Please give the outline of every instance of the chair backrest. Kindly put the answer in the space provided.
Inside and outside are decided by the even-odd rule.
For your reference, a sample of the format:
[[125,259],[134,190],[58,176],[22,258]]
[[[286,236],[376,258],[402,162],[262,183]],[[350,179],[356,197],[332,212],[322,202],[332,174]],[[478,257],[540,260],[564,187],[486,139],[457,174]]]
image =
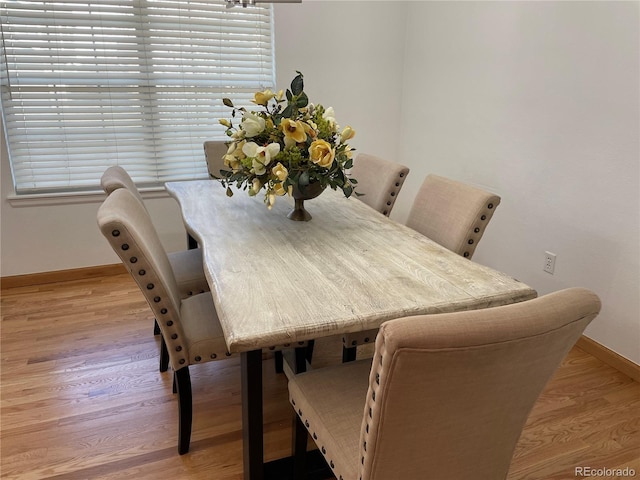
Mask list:
[[120,166],[112,166],[106,169],[101,178],[101,185],[104,191],[109,195],[114,191],[118,189],[125,188],[131,192],[140,203],[144,206],[144,201],[138,189],[130,176],[126,170]]
[[121,188],[110,194],[98,209],[97,220],[100,230],[107,240],[137,284],[152,310],[166,342],[172,367],[176,370],[189,364],[188,350],[180,317],[181,302],[175,276],[164,248],[146,210],[129,189]]
[[411,228],[419,232],[448,249],[467,258],[471,259],[489,221],[500,202],[500,197],[484,190],[461,182],[435,175],[428,175],[416,196],[406,224]]
[[595,293],[575,287],[526,302],[482,310],[402,318],[384,323],[377,337],[361,431],[359,477],[365,480],[395,478],[453,480],[497,480],[506,478],[514,450],[529,413],[545,385],[585,328],[600,311],[600,302]]
[[353,165],[349,175],[357,180],[355,191],[364,195],[354,197],[357,198],[384,215],[389,216],[397,197],[410,170],[406,166],[365,153],[360,153],[354,158]]
[[221,177],[220,170],[225,168],[223,157],[228,152],[228,147],[224,141],[205,141],[203,145],[205,157],[210,175],[217,177]]

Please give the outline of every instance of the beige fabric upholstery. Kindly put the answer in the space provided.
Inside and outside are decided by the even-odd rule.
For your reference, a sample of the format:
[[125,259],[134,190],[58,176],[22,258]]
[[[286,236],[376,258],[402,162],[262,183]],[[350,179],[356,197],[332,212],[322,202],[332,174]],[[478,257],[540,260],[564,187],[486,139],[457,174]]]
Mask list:
[[205,141],[203,145],[205,157],[207,164],[209,174],[217,178],[221,177],[220,170],[225,168],[223,157],[227,152],[228,148],[225,142],[221,141]]
[[419,232],[443,246],[467,258],[471,258],[496,208],[500,202],[500,197],[496,195],[467,184],[435,175],[428,175],[416,196],[407,221],[407,226]]
[[[170,365],[176,370],[197,362],[202,362],[224,357],[226,353],[226,344],[223,338],[210,292],[200,294],[182,301],[174,273],[166,253],[146,211],[142,205],[128,189],[118,189],[108,196],[98,212],[98,223],[103,234],[108,240],[140,288],[155,316],[168,348]],[[198,345],[198,359],[191,349],[192,345]],[[182,313],[186,314],[183,321]]]
[[[499,202],[501,197],[470,185],[435,175],[428,175],[420,189],[415,199],[407,221],[407,225],[452,251],[470,260]],[[350,348],[373,341],[376,337],[376,329],[343,335],[343,347]]]
[[365,153],[360,153],[354,159],[353,166],[349,175],[357,180],[355,191],[364,195],[354,196],[384,215],[389,216],[399,193],[410,170],[406,166]]
[[[181,299],[194,294],[209,291],[209,286],[204,273],[202,262],[202,251],[198,248],[184,251],[169,252],[167,256],[174,273],[179,292]],[[104,173],[101,178],[101,184],[103,189],[108,195],[118,189],[124,188],[130,191],[140,203],[146,209],[143,199],[135,184],[126,170],[119,166],[110,166]]]
[[121,188],[127,188],[144,207],[144,202],[140,193],[132,179],[126,170],[120,166],[115,165],[106,169],[101,178],[101,186],[107,195],[111,194],[114,191]]
[[398,319],[383,324],[377,337],[374,358],[302,373],[289,381],[290,401],[332,468],[337,479],[347,480],[429,479],[448,480],[497,480],[506,478],[515,446],[532,407],[547,382],[586,327],[599,314],[600,302],[595,293],[575,287],[522,303],[488,309]]

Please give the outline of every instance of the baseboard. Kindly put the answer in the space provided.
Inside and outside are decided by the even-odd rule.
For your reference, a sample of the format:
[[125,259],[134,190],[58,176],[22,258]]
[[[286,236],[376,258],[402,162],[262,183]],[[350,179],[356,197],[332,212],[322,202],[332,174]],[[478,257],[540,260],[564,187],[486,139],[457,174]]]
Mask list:
[[103,276],[109,276],[127,272],[122,264],[112,264],[74,269],[53,271],[39,273],[0,277],[0,287],[2,290],[10,288],[30,286],[68,281],[85,279]]
[[637,382],[640,382],[640,366],[611,350],[599,343],[583,335],[576,344],[577,347],[590,354],[612,367],[630,377]]

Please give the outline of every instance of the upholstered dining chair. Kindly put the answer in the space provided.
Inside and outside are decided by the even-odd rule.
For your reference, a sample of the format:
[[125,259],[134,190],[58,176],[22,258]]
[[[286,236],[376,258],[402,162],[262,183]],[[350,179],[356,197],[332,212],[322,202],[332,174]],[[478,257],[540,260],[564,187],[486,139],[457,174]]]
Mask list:
[[[205,292],[192,295],[185,298],[181,295],[172,266],[147,211],[130,190],[122,188],[112,192],[98,209],[97,220],[100,229],[140,289],[156,319],[166,344],[170,364],[174,372],[174,387],[178,397],[179,418],[178,450],[181,455],[189,451],[192,424],[192,393],[189,366],[227,358],[233,356],[228,352],[211,293]],[[271,346],[268,351],[279,351],[284,348],[296,348],[296,361],[300,362],[306,353],[307,342],[299,342],[295,345]]]
[[205,141],[203,144],[204,152],[209,174],[217,177],[221,177],[220,170],[225,168],[223,158],[228,149],[224,141]]
[[360,153],[354,158],[353,165],[349,175],[355,178],[357,182],[355,191],[364,195],[355,197],[386,216],[390,214],[399,193],[410,170],[408,167],[370,154]]
[[478,244],[501,199],[495,194],[465,183],[436,175],[430,174],[425,179],[414,201],[406,223],[409,227],[419,232],[450,250],[466,258],[471,259]]
[[[500,196],[467,184],[430,173],[425,179],[415,198],[406,225],[448,249],[470,260],[480,240],[500,201]],[[375,329],[361,332],[350,333],[343,336],[343,361],[355,360],[357,353],[357,346],[372,342],[378,333]]]
[[308,430],[338,480],[411,479],[466,480],[497,480],[506,478],[514,450],[530,411],[545,385],[585,328],[599,314],[600,302],[595,293],[575,287],[521,303],[480,310],[402,318],[384,323],[376,339],[374,358],[309,371],[292,377],[289,382],[289,399],[297,415],[294,441],[297,478],[302,478]]
[[[203,270],[201,250],[197,248],[172,252],[168,252],[167,256],[176,280],[178,291],[181,298],[185,298],[198,293],[209,291],[209,287]],[[116,190],[123,188],[131,192],[137,201],[146,209],[143,199],[138,189],[127,171],[120,166],[111,166],[105,170],[101,178],[101,185],[104,191],[109,195]],[[168,370],[168,357],[164,337],[161,342],[160,368],[161,373]],[[154,328],[154,334],[161,334],[156,321]]]

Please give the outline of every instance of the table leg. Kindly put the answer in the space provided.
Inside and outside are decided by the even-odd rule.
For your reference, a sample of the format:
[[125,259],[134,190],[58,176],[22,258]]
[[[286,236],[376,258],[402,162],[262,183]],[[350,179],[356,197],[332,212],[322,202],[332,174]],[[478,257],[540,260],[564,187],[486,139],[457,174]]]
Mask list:
[[262,365],[262,350],[256,350],[241,353],[241,372],[242,406],[243,454],[244,480],[263,480],[264,475],[263,466],[263,424]]
[[[264,463],[263,425],[262,350],[241,353],[242,420],[243,438],[243,458],[244,480],[292,480],[294,472],[293,457],[291,456]],[[307,480],[324,480],[332,477],[331,471],[318,450],[314,450],[305,454],[306,474]],[[306,370],[307,353],[305,348],[297,348],[290,364],[297,374]],[[303,426],[304,434],[300,433],[300,437],[293,435],[293,443],[306,441],[306,430]]]

